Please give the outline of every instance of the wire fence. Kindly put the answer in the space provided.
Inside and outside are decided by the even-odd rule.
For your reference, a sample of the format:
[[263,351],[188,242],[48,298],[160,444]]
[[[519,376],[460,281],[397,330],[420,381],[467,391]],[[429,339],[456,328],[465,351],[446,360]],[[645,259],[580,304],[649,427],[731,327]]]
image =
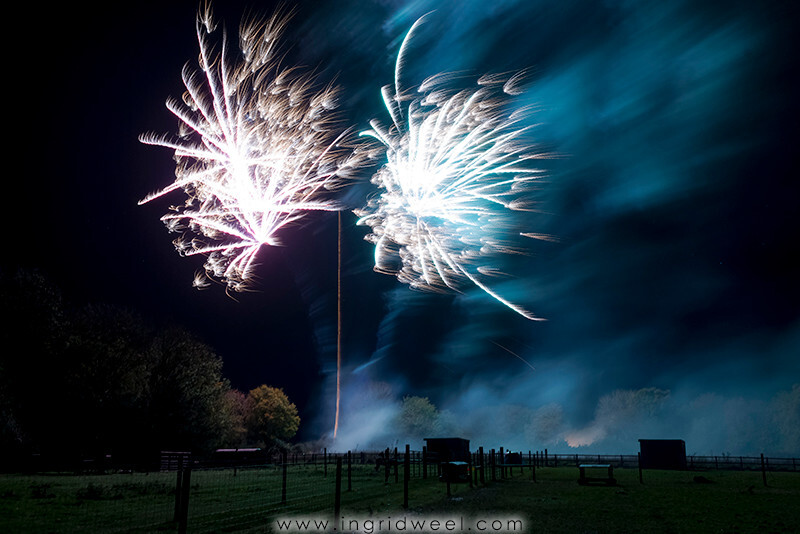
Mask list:
[[[473,487],[520,475],[536,478],[537,469],[549,467],[572,467],[601,464],[624,469],[639,468],[638,455],[580,455],[550,454],[546,451],[511,451],[479,448],[469,454],[462,471],[452,474],[436,455],[425,451],[411,451],[408,447],[402,451],[388,449],[380,452],[288,454],[268,459],[269,463],[238,465],[222,462],[202,462],[182,453],[167,453],[161,463],[161,470],[152,472],[114,471],[104,474],[45,473],[0,475],[0,500],[3,531],[114,532],[144,532],[165,531],[194,533],[247,530],[265,525],[276,516],[314,514],[337,517],[341,510],[368,504],[370,508],[394,509],[407,508],[417,500],[450,492],[450,482]],[[766,486],[766,472],[799,470],[797,458],[726,456],[687,456],[687,469],[692,470],[762,470]]]

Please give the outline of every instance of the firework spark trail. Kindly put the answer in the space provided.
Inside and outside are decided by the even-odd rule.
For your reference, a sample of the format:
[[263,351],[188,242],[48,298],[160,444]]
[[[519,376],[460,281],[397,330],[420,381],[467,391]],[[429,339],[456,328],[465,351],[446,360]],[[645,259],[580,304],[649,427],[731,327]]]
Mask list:
[[504,298],[486,284],[485,278],[499,273],[487,263],[494,254],[522,252],[513,243],[520,236],[551,240],[547,235],[516,230],[510,212],[530,210],[522,197],[542,172],[532,166],[531,161],[548,157],[529,142],[532,108],[524,107],[511,110],[508,96],[519,95],[525,72],[512,75],[485,75],[479,79],[477,89],[455,90],[448,88],[454,76],[443,73],[431,76],[420,85],[415,94],[401,88],[404,53],[425,17],[416,21],[404,38],[396,59],[394,88],[385,85],[382,90],[383,99],[393,124],[387,129],[374,120],[369,123],[373,128],[360,134],[373,137],[385,145],[387,161],[371,179],[382,194],[369,200],[366,207],[355,211],[361,224],[370,226],[372,233],[365,238],[375,245],[375,270],[396,275],[398,279],[414,288],[437,291],[457,290],[467,282],[472,283],[509,308],[531,320],[541,320],[522,307]]
[[[255,258],[262,245],[280,245],[277,235],[282,228],[300,218],[310,210],[338,211],[342,209],[330,195],[347,182],[375,154],[361,145],[354,145],[334,114],[339,89],[331,85],[317,91],[314,75],[300,72],[297,67],[282,67],[278,41],[291,15],[280,11],[269,19],[244,21],[240,28],[238,53],[233,51],[224,30],[219,48],[212,38],[217,25],[207,5],[198,13],[196,29],[199,46],[199,71],[186,66],[182,74],[186,90],[181,101],[170,99],[166,106],[181,122],[177,139],[149,134],[141,136],[141,142],[174,149],[177,164],[174,183],[140,200],[141,204],[182,189],[188,197],[182,206],[175,206],[162,219],[170,230],[183,233],[174,243],[181,255],[206,255],[205,274],[222,279],[234,290],[244,289],[252,273]],[[195,279],[194,285],[201,288],[208,283],[202,276]],[[187,229],[197,235],[190,239]]]

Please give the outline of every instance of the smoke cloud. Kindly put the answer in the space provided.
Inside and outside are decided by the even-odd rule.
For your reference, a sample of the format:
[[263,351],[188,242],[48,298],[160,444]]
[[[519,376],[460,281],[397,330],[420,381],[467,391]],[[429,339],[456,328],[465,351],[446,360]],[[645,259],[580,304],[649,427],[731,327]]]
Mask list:
[[[358,226],[346,225],[344,376],[342,427],[337,447],[382,448],[404,438],[391,431],[405,395],[428,397],[439,410],[440,432],[462,435],[478,445],[571,452],[634,453],[639,438],[684,438],[689,453],[800,454],[797,379],[800,374],[799,262],[793,251],[800,240],[799,185],[792,177],[798,85],[791,60],[793,7],[781,2],[719,6],[704,2],[572,2],[378,0],[327,4],[304,19],[302,31],[322,30],[331,17],[357,21],[338,32],[335,46],[322,39],[302,43],[299,50],[323,55],[348,89],[354,115],[385,119],[378,88],[392,81],[394,60],[401,38],[417,17],[432,11],[408,55],[404,73],[409,88],[437,72],[458,72],[466,76],[530,69],[531,81],[522,103],[538,106],[536,135],[557,157],[544,163],[548,175],[536,197],[538,211],[525,221],[532,231],[558,236],[558,242],[534,242],[527,256],[498,257],[497,268],[510,274],[493,280],[493,289],[548,320],[534,324],[509,312],[478,290],[452,295],[419,294],[389,277],[370,272],[372,252]],[[330,322],[320,318],[318,345],[325,381],[316,399],[320,414],[312,427],[324,434],[330,426],[334,370]],[[358,44],[358,53],[348,58],[335,52]],[[328,318],[334,305],[330,294],[321,296]]]

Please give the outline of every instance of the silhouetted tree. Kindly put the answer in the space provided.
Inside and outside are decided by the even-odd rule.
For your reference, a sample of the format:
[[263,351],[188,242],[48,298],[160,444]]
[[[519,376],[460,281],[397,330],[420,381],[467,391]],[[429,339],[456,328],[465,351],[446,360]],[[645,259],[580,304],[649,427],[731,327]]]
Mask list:
[[4,460],[8,457],[34,450],[44,438],[42,429],[59,422],[53,400],[59,398],[64,386],[59,379],[60,361],[66,333],[66,322],[63,301],[60,291],[38,272],[20,270],[14,273],[0,272],[0,305],[3,311],[3,320],[0,324],[0,343],[3,348],[0,353],[0,456]]
[[435,405],[433,405],[427,397],[407,396],[403,398],[402,406],[398,418],[398,428],[400,433],[407,438],[415,438],[417,439],[434,436],[440,429],[440,415]]
[[51,441],[87,457],[110,453],[132,455],[141,444],[149,395],[149,378],[153,368],[151,345],[153,333],[139,316],[126,309],[105,305],[89,305],[72,314],[61,363],[60,377],[63,383],[63,391],[58,403],[58,411],[71,432],[48,437]]
[[243,411],[230,397],[230,385],[222,375],[222,362],[212,349],[187,332],[177,328],[156,332],[134,313],[115,306],[91,305],[75,310],[66,308],[57,289],[36,273],[21,271],[13,275],[0,272],[0,305],[5,311],[0,340],[5,348],[0,354],[0,459],[15,458],[37,451],[50,458],[73,459],[110,453],[117,459],[137,460],[146,454],[173,447],[201,452],[210,450],[243,433]]
[[250,436],[267,448],[272,448],[278,446],[285,446],[287,441],[294,437],[299,427],[300,421],[296,407],[281,389],[262,385],[249,392],[248,396],[251,402],[252,410],[249,419]]
[[151,434],[157,446],[184,449],[192,449],[196,452],[207,452],[221,445],[233,428],[233,420],[231,408],[225,397],[230,388],[229,382],[221,375],[222,361],[209,346],[201,342],[184,330],[173,328],[160,334],[153,344],[153,357],[155,363],[150,376],[150,407]]
[[236,448],[246,446],[248,437],[248,430],[247,426],[252,416],[253,408],[252,399],[246,394],[236,389],[231,389],[224,394],[224,400],[231,415],[231,421],[230,430],[223,440],[224,446]]

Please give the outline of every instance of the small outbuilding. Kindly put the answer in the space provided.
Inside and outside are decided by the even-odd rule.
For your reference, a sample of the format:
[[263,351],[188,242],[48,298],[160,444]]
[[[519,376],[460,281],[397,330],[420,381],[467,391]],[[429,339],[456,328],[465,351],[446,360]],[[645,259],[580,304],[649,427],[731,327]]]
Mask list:
[[642,469],[683,470],[687,469],[685,441],[678,439],[639,439],[640,449],[640,460]]
[[469,463],[470,459],[469,440],[461,438],[425,438],[426,446],[426,454],[425,463],[436,463],[440,481],[448,483],[448,496],[450,483],[463,483],[470,482],[470,474]]
[[441,463],[446,462],[461,461],[466,462],[470,459],[469,440],[461,438],[425,438],[427,452],[430,459],[435,459],[435,461]]

